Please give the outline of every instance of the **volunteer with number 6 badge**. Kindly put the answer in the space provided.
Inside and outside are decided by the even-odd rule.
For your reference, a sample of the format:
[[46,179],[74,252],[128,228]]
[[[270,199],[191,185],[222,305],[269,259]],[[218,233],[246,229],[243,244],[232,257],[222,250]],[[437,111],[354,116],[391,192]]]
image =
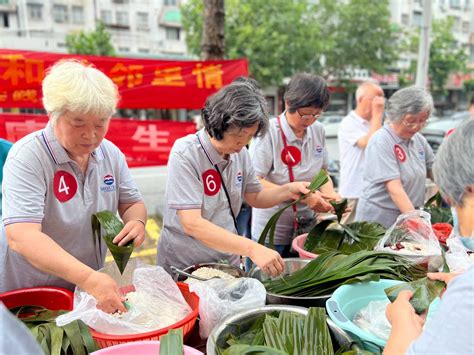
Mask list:
[[366,165],[364,175],[364,187],[356,214],[356,221],[372,221],[379,222],[387,228],[393,224],[401,213],[406,213],[424,205],[426,177],[432,178],[431,169],[434,159],[434,154],[426,139],[419,132],[427,123],[433,108],[433,101],[431,95],[422,88],[413,86],[399,90],[388,100],[386,112],[389,123],[375,133],[369,141],[366,152]]
[[116,283],[111,277],[96,271],[103,267],[106,249],[105,244],[94,240],[91,223],[91,215],[102,210],[118,211],[126,225],[113,241],[122,246],[133,239],[136,247],[144,241],[147,212],[140,195],[132,180],[124,156],[116,146],[104,138],[119,98],[116,86],[106,75],[91,66],[72,60],[57,62],[50,70],[43,82],[43,103],[50,119],[45,129],[30,134],[14,144],[7,159],[4,170],[3,193],[3,223],[0,238],[0,292],[38,286],[57,286],[72,289],[77,285],[96,298],[98,308],[110,313],[116,310],[125,311]]
[[194,135],[190,135],[176,141],[169,156],[166,196],[166,206],[164,215],[163,228],[158,245],[157,264],[163,266],[169,273],[171,265],[182,268],[199,263],[227,261],[235,265],[240,264],[240,256],[247,256],[266,273],[273,275],[280,274],[284,269],[283,260],[277,252],[242,236],[236,235],[236,217],[244,200],[253,207],[267,208],[287,200],[298,198],[301,193],[308,193],[308,182],[291,183],[273,188],[262,188],[254,172],[248,152],[245,147],[250,139],[265,132],[268,125],[268,117],[264,95],[251,81],[242,80],[231,83],[209,98],[202,111],[204,128]]

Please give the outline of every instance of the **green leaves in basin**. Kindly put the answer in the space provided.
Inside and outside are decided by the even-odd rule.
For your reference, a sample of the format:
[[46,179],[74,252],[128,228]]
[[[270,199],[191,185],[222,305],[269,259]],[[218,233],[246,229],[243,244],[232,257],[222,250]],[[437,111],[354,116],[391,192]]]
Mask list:
[[184,351],[183,338],[183,334],[182,327],[178,329],[171,329],[167,334],[160,336],[159,341],[160,339],[160,350],[159,355],[183,355]]
[[[123,229],[123,224],[113,212],[105,210],[92,215],[91,219],[93,232],[95,240],[100,240],[101,237],[105,242],[112,255],[117,266],[121,273],[123,273],[133,251],[133,240],[129,241],[126,245],[122,246],[113,243],[113,240],[118,233]],[[104,234],[101,233],[103,229]]]
[[414,281],[393,286],[384,290],[387,296],[391,302],[394,302],[400,292],[404,290],[408,290],[412,292],[413,296],[410,300],[411,305],[413,306],[417,314],[421,314],[426,311],[433,300],[438,297],[446,285],[443,281],[435,281],[425,277],[424,278]]
[[[290,207],[302,201],[309,194],[305,194],[298,199],[288,204],[277,211],[269,220],[263,230],[259,238],[258,243],[264,245],[268,237],[268,244],[273,248],[274,246],[274,235],[276,227],[278,220],[285,210]],[[321,169],[307,188],[313,193],[327,182],[329,178],[325,171]]]

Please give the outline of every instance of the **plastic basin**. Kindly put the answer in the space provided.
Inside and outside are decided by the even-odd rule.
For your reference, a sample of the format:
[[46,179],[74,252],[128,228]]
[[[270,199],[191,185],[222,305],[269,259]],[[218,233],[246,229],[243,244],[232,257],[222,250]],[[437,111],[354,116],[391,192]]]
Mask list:
[[73,301],[74,297],[72,292],[66,289],[57,287],[35,287],[33,288],[28,288],[13,290],[0,294],[0,300],[8,309],[16,307],[30,305],[42,306],[50,310],[73,310]]
[[[160,350],[160,341],[138,341],[136,342],[117,345],[96,351],[90,354],[99,355],[128,355],[132,354],[149,355],[158,355]],[[184,355],[202,355],[203,353],[195,349],[188,346],[184,345]]]
[[307,251],[303,248],[308,234],[306,233],[301,235],[300,235],[293,239],[292,244],[293,249],[298,253],[301,258],[315,259],[318,255]]

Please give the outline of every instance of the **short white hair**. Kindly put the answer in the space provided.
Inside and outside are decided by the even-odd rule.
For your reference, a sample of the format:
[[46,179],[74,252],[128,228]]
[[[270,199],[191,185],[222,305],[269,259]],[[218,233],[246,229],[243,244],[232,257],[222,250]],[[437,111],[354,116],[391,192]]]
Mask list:
[[448,197],[451,203],[456,206],[463,206],[463,197],[467,187],[474,185],[474,165],[471,160],[474,156],[474,119],[469,119],[454,131],[441,145],[437,153],[433,167],[433,173],[435,181],[444,196]]
[[111,117],[116,110],[119,99],[119,95],[117,87],[112,80],[99,70],[90,65],[73,59],[67,60],[60,60],[50,67],[42,83],[43,97],[43,106],[54,123],[57,121],[58,117],[67,111],[77,114],[90,114],[101,117]]
[[358,87],[355,94],[356,96],[356,102],[358,102],[360,98],[366,95],[369,88],[380,88],[380,86],[374,82],[370,81],[366,81],[362,83],[358,86]]
[[433,110],[433,100],[431,95],[427,92],[425,88],[417,86],[410,86],[399,90],[394,93],[387,102],[386,109],[387,118],[390,122],[395,123],[400,122],[407,114],[416,115],[422,113],[427,113],[429,117]]

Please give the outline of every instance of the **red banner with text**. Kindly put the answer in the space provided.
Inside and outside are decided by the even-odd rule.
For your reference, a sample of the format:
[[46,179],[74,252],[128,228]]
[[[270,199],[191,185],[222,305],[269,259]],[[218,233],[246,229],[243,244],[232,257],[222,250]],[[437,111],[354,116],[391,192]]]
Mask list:
[[[195,132],[195,125],[190,122],[180,122],[159,120],[147,121],[142,121],[126,119],[120,119],[112,118],[110,126],[106,138],[115,143],[125,155],[129,166],[136,167],[166,165],[167,163],[170,151],[176,139]],[[43,129],[48,121],[47,115],[0,114],[0,137],[13,142],[17,141],[26,135],[35,131]]]
[[0,107],[42,108],[41,95],[42,95],[41,84],[47,69],[55,62],[61,59],[75,58],[92,64],[111,78],[119,88],[121,99],[118,107],[125,108],[201,109],[207,97],[229,83],[238,76],[248,76],[248,64],[246,59],[213,61],[184,61],[140,59],[61,54],[54,53],[0,49]]

